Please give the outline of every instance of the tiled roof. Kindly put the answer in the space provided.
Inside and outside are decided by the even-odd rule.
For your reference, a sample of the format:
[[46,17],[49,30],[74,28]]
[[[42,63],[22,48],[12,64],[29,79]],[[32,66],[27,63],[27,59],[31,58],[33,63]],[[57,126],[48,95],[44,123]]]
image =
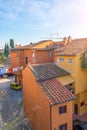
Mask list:
[[50,48],[55,49],[60,48],[64,46],[64,42],[60,41],[62,42],[55,42],[52,44],[47,47]]
[[32,65],[32,66],[34,70],[34,75],[35,75],[37,80],[42,81],[50,79],[57,77],[63,76],[68,74],[70,73],[65,70],[61,68],[54,63],[48,63],[44,64]]
[[42,90],[45,95],[49,101],[50,103],[50,105],[54,105],[59,104],[70,101],[75,99],[74,95],[62,84],[56,79],[56,77],[61,76],[68,75],[69,73],[58,66],[54,63],[46,63],[48,64],[32,65],[32,67],[30,63],[29,67],[32,71],[34,75],[36,78],[37,82],[39,86]]
[[53,41],[51,40],[43,40],[35,43],[31,43],[27,45],[22,46],[17,48],[13,48],[10,50],[11,52],[25,50],[25,49],[30,50],[30,49],[37,50],[51,50],[53,49],[49,47],[47,48],[48,47],[42,48],[33,48],[38,46],[36,45],[40,45],[46,42],[50,42],[53,43]]
[[41,40],[43,41],[34,42],[36,43],[31,43],[27,45],[22,46],[25,48],[26,47],[32,47],[30,46],[34,47],[38,45],[42,44],[46,42],[54,42],[51,40]]
[[57,49],[54,51],[59,52],[58,55],[75,55],[84,51],[87,49],[87,38],[83,38],[85,39],[80,39],[72,40],[72,42],[70,43],[66,43],[68,44],[60,49]]
[[51,105],[54,105],[62,103],[75,99],[74,95],[67,89],[58,81],[55,79],[49,79],[51,80],[41,81],[43,82],[38,82],[39,85],[45,94],[49,101]]

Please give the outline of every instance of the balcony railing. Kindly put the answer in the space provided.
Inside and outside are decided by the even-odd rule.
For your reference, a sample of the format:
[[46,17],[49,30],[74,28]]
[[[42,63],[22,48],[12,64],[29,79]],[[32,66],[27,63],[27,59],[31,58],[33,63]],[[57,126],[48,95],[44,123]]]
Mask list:
[[75,94],[75,88],[69,85],[64,86],[72,93]]

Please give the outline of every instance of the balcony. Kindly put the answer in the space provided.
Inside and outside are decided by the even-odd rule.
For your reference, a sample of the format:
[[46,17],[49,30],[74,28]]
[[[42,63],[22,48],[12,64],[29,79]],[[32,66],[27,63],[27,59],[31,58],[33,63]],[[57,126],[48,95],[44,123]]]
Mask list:
[[71,85],[73,84],[70,84],[65,86],[71,93],[75,94],[75,88]]

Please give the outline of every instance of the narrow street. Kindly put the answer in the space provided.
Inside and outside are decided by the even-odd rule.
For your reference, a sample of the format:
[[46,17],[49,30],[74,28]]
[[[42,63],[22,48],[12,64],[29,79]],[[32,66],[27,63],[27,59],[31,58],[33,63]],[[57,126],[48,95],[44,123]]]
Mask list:
[[22,90],[17,91],[10,88],[10,82],[13,81],[14,81],[14,77],[11,77],[7,78],[1,78],[0,81],[0,130],[31,130],[31,127],[30,127],[28,122],[26,118],[24,117],[23,110],[23,103],[22,94]]

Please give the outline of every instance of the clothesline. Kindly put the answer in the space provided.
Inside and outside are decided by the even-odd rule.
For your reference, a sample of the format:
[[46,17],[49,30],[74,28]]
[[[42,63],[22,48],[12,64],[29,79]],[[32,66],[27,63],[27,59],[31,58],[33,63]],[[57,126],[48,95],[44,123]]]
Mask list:
[[23,66],[19,67],[12,68],[10,67],[8,68],[0,67],[0,76],[3,76],[4,74],[16,72],[21,71],[23,68]]

